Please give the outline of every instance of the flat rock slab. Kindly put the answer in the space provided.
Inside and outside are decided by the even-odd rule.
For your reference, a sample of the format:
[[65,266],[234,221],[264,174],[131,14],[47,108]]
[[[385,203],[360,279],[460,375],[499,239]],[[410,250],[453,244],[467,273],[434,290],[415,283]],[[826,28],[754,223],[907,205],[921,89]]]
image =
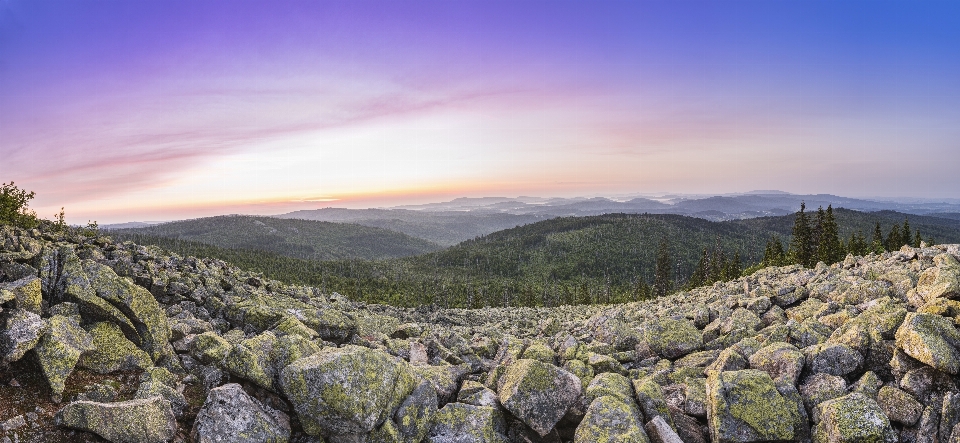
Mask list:
[[159,443],[169,441],[177,433],[177,426],[174,415],[169,403],[160,397],[112,403],[100,403],[88,401],[79,401],[68,404],[57,413],[55,420],[58,425],[95,433],[114,443]]

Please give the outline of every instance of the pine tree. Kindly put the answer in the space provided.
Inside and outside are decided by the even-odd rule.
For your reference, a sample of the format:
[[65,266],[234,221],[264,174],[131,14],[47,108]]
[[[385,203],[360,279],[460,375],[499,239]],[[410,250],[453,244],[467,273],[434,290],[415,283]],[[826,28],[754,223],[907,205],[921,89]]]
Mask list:
[[884,244],[884,240],[882,231],[879,220],[876,224],[873,235],[871,247],[871,252],[881,254],[885,251]]
[[733,259],[729,262],[724,280],[732,280],[740,277],[742,273],[742,266],[740,257],[739,252],[735,252]]
[[902,245],[903,244],[899,225],[894,223],[887,237],[886,242],[886,246],[887,250],[892,251],[899,250]]
[[792,237],[789,250],[789,258],[792,263],[796,263],[808,267],[813,267],[811,262],[813,255],[811,248],[811,230],[808,218],[805,213],[805,203],[802,201],[800,209],[795,215],[795,224],[792,231]]
[[[825,262],[827,264],[832,264],[841,261],[844,257],[842,243],[839,238],[839,229],[832,209],[832,205],[829,205],[824,215],[818,244],[817,245],[817,254],[818,260]],[[819,222],[819,212],[818,214],[818,224]]]
[[705,285],[708,278],[709,272],[710,261],[707,248],[704,248],[700,259],[695,270],[688,283],[688,287],[692,289],[698,287]]
[[818,253],[820,244],[821,244],[826,222],[826,214],[821,205],[818,209],[811,231],[810,238],[810,249],[812,252],[811,263],[815,263],[816,261],[821,260]]
[[912,234],[911,228],[909,224],[908,218],[905,217],[904,223],[901,232],[901,245],[912,245],[913,241],[911,234]]
[[919,229],[918,228],[915,232],[915,236],[913,240],[913,247],[919,248],[922,241],[922,238],[920,234]]
[[672,258],[670,252],[669,244],[667,240],[663,238],[658,248],[657,254],[653,288],[654,297],[661,297],[666,295],[671,291],[673,284]]

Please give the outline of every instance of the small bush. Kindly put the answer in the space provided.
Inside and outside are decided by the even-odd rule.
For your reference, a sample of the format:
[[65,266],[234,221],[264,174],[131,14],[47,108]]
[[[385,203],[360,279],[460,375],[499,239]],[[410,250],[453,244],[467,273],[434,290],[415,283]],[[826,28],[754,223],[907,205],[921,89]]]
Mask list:
[[28,209],[28,204],[35,196],[34,192],[28,192],[19,188],[12,181],[9,183],[3,183],[0,187],[0,224],[6,224],[24,228],[32,228],[37,226],[39,222],[34,211]]

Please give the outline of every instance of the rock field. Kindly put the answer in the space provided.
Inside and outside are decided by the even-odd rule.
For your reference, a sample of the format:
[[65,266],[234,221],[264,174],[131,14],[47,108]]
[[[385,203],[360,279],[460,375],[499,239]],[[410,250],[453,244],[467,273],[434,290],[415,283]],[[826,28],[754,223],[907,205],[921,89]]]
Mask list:
[[281,284],[216,260],[170,255],[158,249],[72,232],[64,234],[0,228],[0,443],[89,441],[134,442],[662,442],[960,442],[960,245],[941,245],[848,259],[834,266],[766,268],[750,276],[654,300],[619,305],[459,310],[431,306],[409,309],[359,303],[313,288]]

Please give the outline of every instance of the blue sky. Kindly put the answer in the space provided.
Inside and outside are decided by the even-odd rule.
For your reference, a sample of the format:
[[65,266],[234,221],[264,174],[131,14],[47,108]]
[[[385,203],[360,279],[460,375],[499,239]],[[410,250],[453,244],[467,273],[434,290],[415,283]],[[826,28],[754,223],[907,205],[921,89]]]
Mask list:
[[508,1],[86,1],[0,0],[0,178],[37,192],[34,208],[46,218],[65,206],[73,222],[171,219],[225,213],[275,213],[326,206],[366,207],[431,201],[462,196],[521,195],[564,196],[661,192],[721,193],[765,189],[858,196],[957,197],[960,181],[960,3],[948,1]]

